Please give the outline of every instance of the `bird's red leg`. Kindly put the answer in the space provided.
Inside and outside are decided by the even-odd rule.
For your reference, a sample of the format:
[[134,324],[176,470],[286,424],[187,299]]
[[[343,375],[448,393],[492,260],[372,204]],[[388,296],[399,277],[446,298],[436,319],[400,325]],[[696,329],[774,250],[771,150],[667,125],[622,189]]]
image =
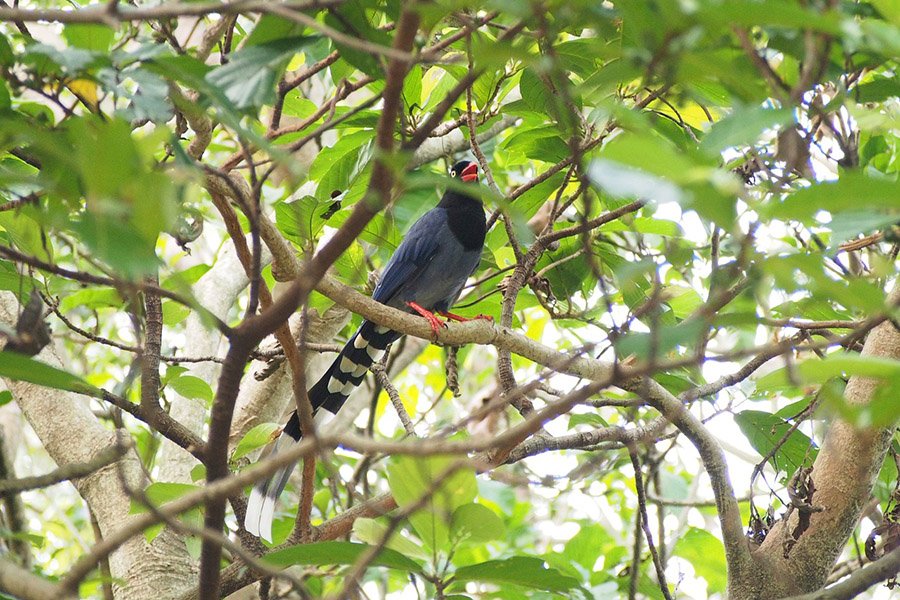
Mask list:
[[446,327],[446,324],[439,319],[434,313],[422,307],[414,302],[406,302],[407,305],[417,313],[428,320],[436,337],[442,327]]
[[470,318],[461,316],[456,314],[444,311],[440,311],[439,314],[450,320],[461,322],[465,322],[473,320],[487,320],[493,322],[493,317],[488,315],[479,314],[474,317]]

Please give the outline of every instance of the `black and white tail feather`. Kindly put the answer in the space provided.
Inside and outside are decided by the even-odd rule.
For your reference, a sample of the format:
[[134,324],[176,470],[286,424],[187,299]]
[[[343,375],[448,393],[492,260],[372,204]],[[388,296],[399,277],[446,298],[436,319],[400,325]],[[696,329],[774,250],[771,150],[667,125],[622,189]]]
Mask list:
[[[315,427],[321,428],[334,417],[344,404],[352,391],[359,386],[371,365],[380,360],[388,345],[400,337],[399,333],[366,320],[344,347],[327,371],[308,392],[313,411]],[[272,542],[272,526],[276,501],[286,486],[297,463],[292,463],[283,467],[254,487],[248,503],[245,520],[245,527],[247,532]],[[268,456],[282,452],[299,442],[302,438],[298,414],[294,411]]]

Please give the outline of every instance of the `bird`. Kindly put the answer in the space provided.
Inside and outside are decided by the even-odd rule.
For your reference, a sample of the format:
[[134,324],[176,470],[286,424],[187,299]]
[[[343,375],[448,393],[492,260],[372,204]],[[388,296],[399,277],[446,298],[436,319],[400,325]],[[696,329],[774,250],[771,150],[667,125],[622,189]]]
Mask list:
[[[372,295],[373,299],[388,306],[421,316],[428,320],[435,334],[446,325],[437,315],[456,321],[471,320],[448,311],[458,298],[465,283],[479,265],[486,235],[486,220],[483,206],[475,184],[478,180],[478,163],[461,159],[450,168],[450,177],[469,185],[454,184],[447,189],[436,206],[427,212],[412,225],[389,260]],[[370,366],[381,358],[389,345],[401,337],[400,333],[365,319],[323,375],[308,391],[315,427],[321,427],[336,415],[352,392],[362,381]],[[276,502],[296,465],[295,461],[254,485],[248,502],[244,524],[247,532],[272,542],[271,530]],[[268,456],[284,451],[301,440],[299,415],[294,410]],[[477,318],[489,318],[479,314]]]

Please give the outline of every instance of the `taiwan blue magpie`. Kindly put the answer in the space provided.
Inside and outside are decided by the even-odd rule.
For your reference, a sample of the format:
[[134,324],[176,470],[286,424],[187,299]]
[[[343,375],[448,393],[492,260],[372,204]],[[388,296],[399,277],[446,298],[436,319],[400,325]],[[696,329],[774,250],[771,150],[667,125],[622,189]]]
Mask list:
[[[434,313],[455,320],[467,320],[448,311],[458,298],[465,283],[479,264],[486,233],[486,219],[481,201],[476,189],[462,190],[456,186],[446,191],[437,206],[426,213],[412,226],[390,259],[373,293],[373,298],[386,305],[420,315],[427,319],[436,333],[444,324]],[[323,425],[337,414],[351,393],[361,382],[369,368],[401,334],[369,321],[364,321],[325,373],[308,391],[316,426]],[[270,541],[275,504],[295,467],[295,463],[281,469],[255,486],[249,499],[244,526],[248,532]],[[270,453],[277,453],[301,440],[299,416],[294,411]],[[475,162],[459,161],[451,169],[450,176],[468,184],[478,180],[478,168]]]

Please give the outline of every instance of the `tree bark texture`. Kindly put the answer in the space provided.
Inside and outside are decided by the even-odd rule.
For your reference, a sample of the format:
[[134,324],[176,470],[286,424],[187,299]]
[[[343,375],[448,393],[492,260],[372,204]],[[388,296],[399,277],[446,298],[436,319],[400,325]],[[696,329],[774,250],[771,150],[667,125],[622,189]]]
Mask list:
[[[884,461],[896,422],[886,427],[858,427],[838,417],[829,427],[810,475],[816,487],[811,504],[824,510],[810,514],[809,528],[802,533],[786,559],[784,555],[783,543],[797,525],[799,512],[795,510],[787,522],[781,521],[775,525],[753,556],[758,567],[732,587],[730,597],[736,600],[768,598],[778,598],[812,592],[823,587],[829,574],[860,518],[863,508],[870,498],[877,475]],[[873,329],[867,337],[862,356],[900,359],[900,332],[892,321],[888,320]],[[882,382],[875,379],[854,376],[849,381],[844,394],[847,403],[858,407],[869,403]],[[887,306],[893,306],[900,298],[900,286],[889,297]]]
[[[103,426],[91,411],[86,399],[73,393],[50,389],[26,382],[5,380],[6,385],[51,458],[60,466],[76,462],[88,462],[100,451],[116,443],[116,434]],[[149,544],[142,535],[131,539],[109,557],[115,597],[130,600],[160,600],[160,590],[179,590],[191,576],[192,566],[184,541],[169,530],[165,530]],[[132,487],[146,484],[137,453],[130,450],[119,463],[110,465],[72,483],[91,508],[104,535],[118,527],[129,518],[130,499],[121,484],[123,477]],[[0,321],[8,325],[15,323],[19,304],[13,294],[4,291],[0,296]],[[35,358],[57,368],[65,368],[55,347],[52,343]]]

